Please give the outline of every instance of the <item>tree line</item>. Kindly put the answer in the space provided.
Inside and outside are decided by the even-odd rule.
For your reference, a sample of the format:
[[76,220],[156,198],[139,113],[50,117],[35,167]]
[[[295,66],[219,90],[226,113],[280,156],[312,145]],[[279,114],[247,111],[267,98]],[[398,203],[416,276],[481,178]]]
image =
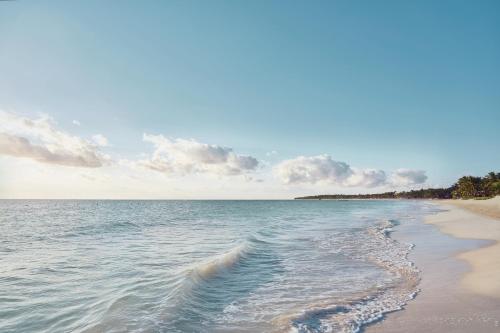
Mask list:
[[489,172],[485,177],[465,176],[459,178],[457,182],[448,188],[431,188],[415,190],[396,192],[397,191],[369,194],[340,194],[322,195],[299,197],[294,199],[314,199],[318,200],[325,199],[453,199],[487,198],[500,195],[500,172]]

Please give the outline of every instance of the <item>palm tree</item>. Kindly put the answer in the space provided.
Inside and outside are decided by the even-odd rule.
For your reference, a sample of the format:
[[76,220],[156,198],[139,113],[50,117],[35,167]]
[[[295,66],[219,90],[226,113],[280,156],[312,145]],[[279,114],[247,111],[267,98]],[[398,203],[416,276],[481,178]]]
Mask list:
[[483,187],[486,195],[489,196],[494,196],[498,194],[500,194],[500,173],[490,172],[484,177],[483,182]]
[[494,181],[499,180],[498,176],[500,176],[500,172],[499,174],[497,174],[494,172],[489,172],[486,176],[485,178],[491,181]]

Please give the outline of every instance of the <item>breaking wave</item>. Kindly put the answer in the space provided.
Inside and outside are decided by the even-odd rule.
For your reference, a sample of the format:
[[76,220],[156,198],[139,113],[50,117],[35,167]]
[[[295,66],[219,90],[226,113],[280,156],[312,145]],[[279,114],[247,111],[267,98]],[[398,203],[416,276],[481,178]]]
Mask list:
[[211,278],[224,271],[229,270],[250,254],[249,251],[251,247],[247,241],[233,248],[227,252],[215,257],[205,261],[197,265],[190,269],[188,275],[195,279],[199,279],[206,280]]

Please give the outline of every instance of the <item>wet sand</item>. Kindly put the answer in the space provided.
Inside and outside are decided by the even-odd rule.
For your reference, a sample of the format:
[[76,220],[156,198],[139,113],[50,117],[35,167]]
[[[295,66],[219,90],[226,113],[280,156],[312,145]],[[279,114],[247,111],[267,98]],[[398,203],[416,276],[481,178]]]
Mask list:
[[[444,211],[426,218],[425,223],[418,222],[399,226],[392,236],[400,241],[416,244],[410,258],[422,272],[421,291],[416,298],[407,305],[404,311],[394,312],[381,321],[366,328],[365,332],[379,333],[386,332],[418,332],[435,333],[440,332],[479,333],[500,332],[500,297],[499,290],[500,282],[496,275],[500,266],[500,257],[497,251],[499,244],[495,238],[500,229],[500,221],[465,210],[457,204],[443,201],[438,204]],[[475,203],[467,203],[469,207]]]
[[481,239],[490,241],[489,245],[481,248],[459,254],[458,258],[465,260],[470,266],[470,271],[465,274],[461,281],[461,285],[470,292],[488,297],[495,297],[500,299],[500,221],[498,220],[483,217],[460,208],[449,207],[449,211],[439,214],[428,219],[428,223],[434,224],[443,232],[458,238],[469,239]]

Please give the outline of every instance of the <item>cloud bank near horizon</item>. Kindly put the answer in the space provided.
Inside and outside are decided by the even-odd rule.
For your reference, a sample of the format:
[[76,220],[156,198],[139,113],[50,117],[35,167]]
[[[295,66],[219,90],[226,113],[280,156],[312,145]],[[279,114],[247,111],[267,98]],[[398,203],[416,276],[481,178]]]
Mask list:
[[229,176],[240,175],[255,171],[259,164],[257,158],[250,156],[237,154],[230,148],[217,145],[213,145],[199,142],[193,139],[169,139],[161,135],[153,135],[144,133],[143,138],[144,141],[152,143],[155,149],[151,157],[147,159],[138,161],[137,165],[166,174],[174,174],[185,175],[199,173],[205,173],[223,176]]
[[[248,181],[253,180],[253,175],[259,170],[264,170],[268,181],[273,184],[272,178],[290,186],[321,184],[345,187],[358,187],[365,188],[386,187],[401,188],[424,184],[428,178],[425,171],[406,168],[397,169],[389,173],[380,169],[353,167],[346,162],[334,160],[330,155],[304,156],[283,160],[271,167],[256,157],[237,153],[230,147],[200,142],[194,139],[185,139],[181,138],[171,139],[161,135],[143,133],[143,141],[152,144],[154,148],[152,153],[141,159],[129,160],[123,159],[118,163],[114,163],[109,156],[100,151],[104,147],[112,147],[107,138],[101,134],[95,134],[88,140],[61,130],[49,116],[42,116],[32,119],[14,114],[0,111],[0,155],[29,159],[42,163],[54,165],[97,169],[103,166],[113,164],[118,167],[132,168],[136,173],[146,169],[172,176],[184,176],[200,174],[222,177],[243,175]],[[266,155],[275,155],[275,151]],[[257,182],[264,182],[260,178]]]
[[397,186],[405,186],[422,184],[426,182],[428,178],[426,174],[426,171],[422,170],[416,170],[412,169],[400,168],[395,171],[392,175],[391,183]]
[[43,116],[37,119],[31,119],[6,112],[0,111],[0,154],[16,157],[31,159],[43,163],[75,167],[98,168],[110,163],[110,158],[98,149],[105,142],[107,145],[107,140],[103,135],[99,134],[93,136],[99,139],[100,142],[95,143],[67,133],[56,128],[54,121],[49,116]]
[[310,157],[302,156],[283,161],[274,167],[274,174],[281,182],[288,185],[309,184],[315,184],[319,183],[335,185],[345,187],[363,187],[370,188],[389,185],[398,187],[403,186],[422,184],[428,179],[423,170],[403,169],[398,169],[388,178],[385,171],[378,169],[363,169],[355,168],[344,162],[334,160],[330,155],[324,154]]

